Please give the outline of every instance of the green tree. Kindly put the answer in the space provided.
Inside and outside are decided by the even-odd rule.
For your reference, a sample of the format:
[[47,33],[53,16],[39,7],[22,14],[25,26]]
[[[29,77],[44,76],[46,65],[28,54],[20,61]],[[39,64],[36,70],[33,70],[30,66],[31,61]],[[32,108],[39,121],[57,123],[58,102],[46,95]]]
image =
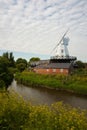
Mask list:
[[7,58],[0,56],[0,73],[6,72],[8,67],[9,67],[9,60]]
[[21,73],[24,69],[28,68],[27,67],[27,60],[26,59],[18,58],[16,61],[16,66]]
[[20,72],[24,71],[26,67],[26,64],[22,63],[17,64],[16,66]]
[[11,51],[10,53],[6,52],[7,53],[3,53],[3,57],[7,58],[9,61],[9,66],[11,67],[15,67],[15,63],[13,53]]
[[1,78],[0,80],[0,90],[4,89],[5,87],[5,83]]
[[10,70],[9,72],[9,61],[6,57],[0,56],[0,78],[1,86],[0,87],[3,87],[5,85],[6,88],[10,85],[13,79],[13,72],[12,74]]
[[40,58],[38,57],[32,57],[29,62],[34,61],[40,61]]
[[85,68],[85,64],[81,61],[77,61],[76,63],[79,69],[80,68]]
[[28,65],[28,67],[32,68],[31,67],[31,66],[34,67],[36,66],[37,62],[41,61],[40,60],[40,58],[38,57],[33,57],[29,60]]

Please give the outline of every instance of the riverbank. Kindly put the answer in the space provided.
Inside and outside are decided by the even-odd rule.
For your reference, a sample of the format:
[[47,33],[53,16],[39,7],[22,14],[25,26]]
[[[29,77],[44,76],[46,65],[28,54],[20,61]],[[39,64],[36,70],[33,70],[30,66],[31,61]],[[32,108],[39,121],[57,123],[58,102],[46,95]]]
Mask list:
[[68,91],[74,93],[85,95],[87,95],[87,76],[85,75],[86,76],[82,75],[71,75],[67,76],[63,75],[43,75],[37,74],[33,72],[29,72],[25,71],[26,72],[18,73],[17,73],[15,77],[18,83],[19,83],[23,84],[27,86],[42,87],[46,87],[52,89],[56,89]]
[[73,108],[68,105],[64,105],[62,102],[58,102],[50,105],[51,106],[43,105],[35,106],[33,105],[29,102],[24,101],[20,96],[14,93],[8,93],[2,92],[4,93],[0,93],[0,126],[0,130],[20,130],[18,129],[23,130],[86,130],[87,128],[87,110],[83,111],[79,109]]

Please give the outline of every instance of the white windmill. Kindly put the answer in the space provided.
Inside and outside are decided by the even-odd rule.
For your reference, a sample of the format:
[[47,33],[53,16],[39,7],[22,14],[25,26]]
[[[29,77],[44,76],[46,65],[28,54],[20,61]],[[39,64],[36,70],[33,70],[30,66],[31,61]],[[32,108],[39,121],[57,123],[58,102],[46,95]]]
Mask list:
[[62,37],[58,44],[53,48],[52,53],[55,49],[56,51],[55,56],[53,57],[58,58],[64,58],[69,57],[69,52],[67,47],[69,42],[69,38],[64,36],[66,35],[68,31],[68,29]]
[[53,47],[52,53],[55,49],[56,51],[55,55],[50,58],[53,59],[70,59],[71,61],[76,59],[76,57],[69,56],[69,54],[68,47],[67,47],[69,43],[69,38],[64,36],[67,34],[68,30],[67,30],[64,34],[61,39],[58,43],[54,48]]
[[68,46],[69,38],[67,37],[63,37],[62,40],[61,45],[60,43],[59,47],[60,45],[59,52],[57,48],[56,55],[57,56],[59,56],[61,58],[65,58],[69,57],[69,52],[67,46]]

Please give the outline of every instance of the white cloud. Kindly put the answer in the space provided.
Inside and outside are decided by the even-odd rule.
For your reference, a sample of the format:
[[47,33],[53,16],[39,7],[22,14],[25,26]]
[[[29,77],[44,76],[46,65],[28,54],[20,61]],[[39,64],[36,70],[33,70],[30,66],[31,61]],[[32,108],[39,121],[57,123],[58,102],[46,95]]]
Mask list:
[[[70,33],[68,33],[72,42],[70,45],[73,48],[70,48],[72,55],[79,50],[81,50],[82,54],[76,53],[78,58],[79,54],[81,59],[85,53],[86,56],[87,54],[87,53],[83,45],[87,46],[87,42],[86,44],[87,38],[87,1],[85,0],[80,0],[82,1],[76,0],[28,0],[0,0],[0,49],[4,49],[17,51],[30,52],[44,54],[49,54],[55,45],[60,39],[62,35],[66,30],[68,28],[70,28]],[[83,40],[84,44],[81,44]]]

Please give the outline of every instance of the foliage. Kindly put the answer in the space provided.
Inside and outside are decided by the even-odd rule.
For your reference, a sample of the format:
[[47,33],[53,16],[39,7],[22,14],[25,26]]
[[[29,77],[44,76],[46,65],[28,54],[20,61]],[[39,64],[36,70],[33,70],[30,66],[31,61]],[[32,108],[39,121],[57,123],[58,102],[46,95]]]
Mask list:
[[58,79],[54,78],[53,77],[55,76],[48,75],[44,75],[36,74],[32,72],[27,72],[25,71],[21,73],[17,73],[15,77],[18,82],[23,84],[26,85],[37,86],[35,87],[40,86],[45,87],[43,86],[53,87],[53,85],[55,89],[57,86],[62,86],[62,82],[59,81],[62,79],[58,78],[60,79],[56,78]]
[[7,53],[3,53],[3,57],[8,59],[9,63],[10,68],[11,67],[15,67],[15,63],[13,53],[11,51],[10,53],[6,52]]
[[8,55],[4,56],[6,55],[2,56],[0,56],[0,80],[1,84],[0,85],[0,90],[2,88],[3,90],[3,87],[7,88],[8,86],[9,85],[10,85],[13,79],[13,74],[11,70],[10,71],[10,66],[13,65],[9,63],[11,63],[9,59],[6,57]]
[[5,89],[5,82],[4,81],[0,79],[0,91]]
[[79,69],[80,68],[84,68],[85,66],[85,64],[81,61],[77,61],[76,63]]
[[7,67],[9,67],[9,63],[8,59],[4,58],[5,57],[0,56],[0,73],[5,72],[3,71],[7,71]]
[[27,66],[27,61],[25,59],[19,58],[16,60],[16,66],[21,73]]
[[26,67],[26,64],[22,63],[17,64],[16,66],[20,72],[24,71]]
[[34,106],[28,102],[25,102],[22,98],[17,95],[12,93],[12,95],[7,93],[0,93],[0,126],[0,130],[86,130],[87,128],[87,111],[81,111],[83,110],[73,108],[67,105],[65,105],[61,102],[59,102],[55,103],[50,106],[44,105]]
[[40,58],[38,57],[33,57],[30,59],[30,63],[32,61],[40,61]]
[[16,60],[16,64],[22,63],[26,64],[26,68],[27,66],[27,61],[25,59],[19,58]]
[[37,74],[33,72],[29,72],[25,71],[23,72],[15,75],[17,76],[15,77],[18,82],[28,86],[32,86],[37,87],[37,86],[42,87],[40,86],[44,87],[55,88],[63,90],[71,91],[76,93],[83,94],[87,95],[87,75],[67,75],[69,76],[61,75],[45,75]]

